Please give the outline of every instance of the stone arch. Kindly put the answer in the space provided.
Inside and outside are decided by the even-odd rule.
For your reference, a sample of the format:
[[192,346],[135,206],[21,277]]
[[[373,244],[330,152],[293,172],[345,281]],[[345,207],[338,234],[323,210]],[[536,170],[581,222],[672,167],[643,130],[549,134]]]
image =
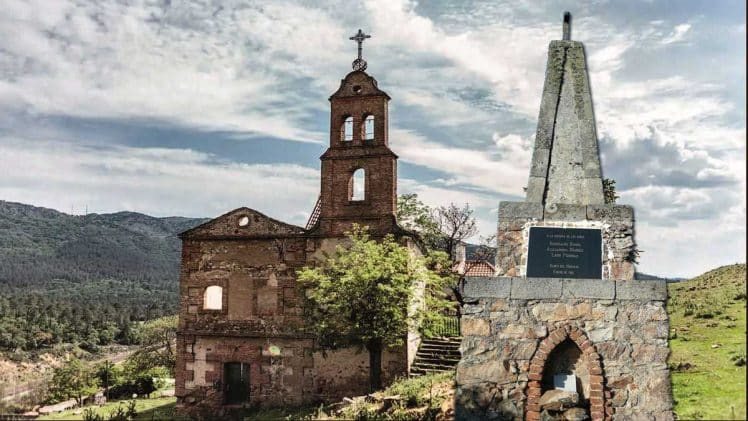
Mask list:
[[606,414],[605,408],[604,377],[600,357],[593,343],[581,329],[567,325],[554,330],[544,339],[540,343],[530,363],[529,370],[529,381],[527,385],[527,391],[526,420],[531,421],[539,420],[541,415],[539,403],[542,392],[542,385],[543,373],[549,356],[556,347],[568,340],[576,344],[582,353],[582,357],[586,360],[589,373],[590,394],[589,392],[590,414],[592,421],[603,420],[610,417],[611,413]]

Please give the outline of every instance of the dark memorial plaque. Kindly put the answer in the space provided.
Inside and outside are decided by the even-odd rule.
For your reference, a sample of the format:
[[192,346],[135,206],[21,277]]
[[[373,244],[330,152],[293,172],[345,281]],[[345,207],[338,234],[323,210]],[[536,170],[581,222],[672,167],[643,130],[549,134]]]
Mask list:
[[600,229],[530,227],[527,266],[527,277],[575,278],[601,279],[602,266],[601,233]]

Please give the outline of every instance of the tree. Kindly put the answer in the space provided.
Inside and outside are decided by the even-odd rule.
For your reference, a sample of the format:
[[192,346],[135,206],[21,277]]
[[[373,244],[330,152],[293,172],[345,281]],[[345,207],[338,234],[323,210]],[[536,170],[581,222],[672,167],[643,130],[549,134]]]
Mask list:
[[127,370],[134,373],[142,372],[157,367],[165,367],[170,373],[174,374],[175,364],[175,354],[173,348],[176,335],[177,321],[177,316],[168,316],[146,322],[140,327],[137,335],[140,341],[141,347],[126,360],[125,365]]
[[473,211],[467,203],[462,207],[459,207],[451,202],[449,206],[436,208],[433,217],[439,231],[442,235],[442,239],[443,245],[440,249],[447,253],[451,260],[454,260],[456,246],[465,239],[471,237],[477,233],[477,227],[475,219],[473,215]]
[[397,202],[397,219],[400,226],[411,231],[416,231],[420,233],[435,233],[437,229],[436,224],[432,217],[432,209],[419,200],[417,194],[405,194],[399,196]]
[[397,213],[398,223],[405,228],[418,233],[429,250],[440,250],[445,252],[454,261],[456,245],[477,233],[477,225],[469,204],[459,207],[453,203],[433,209],[422,203],[415,194],[402,195],[398,198]]
[[617,199],[621,196],[617,196],[616,187],[616,181],[613,179],[604,178],[603,181],[603,187],[604,199],[606,204],[615,204]]
[[[316,267],[306,267],[298,271],[298,281],[301,287],[306,289],[305,316],[310,322],[309,329],[316,335],[318,344],[324,349],[338,349],[353,346],[369,351],[370,385],[372,391],[381,388],[381,362],[382,352],[386,347],[402,345],[409,331],[418,328],[422,319],[430,312],[438,313],[437,305],[450,305],[442,296],[444,278],[427,268],[423,259],[416,258],[390,235],[378,241],[371,238],[365,228],[356,226],[347,235],[349,247],[338,246],[333,254],[329,256]],[[432,308],[417,305],[420,288],[426,291],[425,301]]]
[[112,363],[108,360],[105,361],[95,366],[94,370],[96,378],[101,386],[105,388],[105,396],[109,399],[108,391],[110,387],[118,385],[122,382],[123,371],[121,366],[118,366]]
[[54,369],[53,375],[49,389],[51,399],[56,400],[60,400],[74,397],[80,406],[83,398],[95,392],[98,384],[94,371],[87,367],[79,359],[73,359],[65,365]]

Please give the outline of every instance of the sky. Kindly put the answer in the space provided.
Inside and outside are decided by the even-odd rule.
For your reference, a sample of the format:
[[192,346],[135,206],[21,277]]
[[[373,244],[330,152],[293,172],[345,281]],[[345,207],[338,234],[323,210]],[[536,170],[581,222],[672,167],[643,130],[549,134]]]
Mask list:
[[585,43],[604,177],[616,179],[620,203],[635,206],[641,272],[667,276],[693,276],[720,265],[746,261],[745,3],[740,1],[468,1],[272,1],[4,0],[0,19],[0,199],[48,207],[69,213],[135,211],[157,216],[215,217],[240,206],[252,207],[272,217],[303,226],[319,194],[319,157],[328,146],[329,98],[356,58],[356,44],[348,39],[360,28],[373,36],[363,44],[369,72],[390,96],[390,147],[400,156],[398,193],[415,193],[429,206],[470,203],[483,237],[495,232],[499,200],[523,201],[541,96],[549,41],[561,38],[563,11],[572,12],[572,39]]

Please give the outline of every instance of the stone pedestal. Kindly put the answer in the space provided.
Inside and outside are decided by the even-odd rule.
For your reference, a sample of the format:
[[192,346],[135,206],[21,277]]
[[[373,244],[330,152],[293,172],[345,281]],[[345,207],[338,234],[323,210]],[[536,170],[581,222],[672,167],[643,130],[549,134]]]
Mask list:
[[465,304],[463,308],[461,360],[457,368],[456,419],[512,419],[540,420],[543,409],[539,404],[540,397],[549,389],[543,380],[565,355],[554,352],[565,347],[579,350],[573,363],[580,385],[580,400],[593,420],[612,419],[641,419],[664,420],[673,419],[669,374],[666,363],[669,352],[667,340],[669,328],[665,304],[667,293],[665,282],[656,281],[561,279],[541,279],[510,277],[468,278],[464,286]]

